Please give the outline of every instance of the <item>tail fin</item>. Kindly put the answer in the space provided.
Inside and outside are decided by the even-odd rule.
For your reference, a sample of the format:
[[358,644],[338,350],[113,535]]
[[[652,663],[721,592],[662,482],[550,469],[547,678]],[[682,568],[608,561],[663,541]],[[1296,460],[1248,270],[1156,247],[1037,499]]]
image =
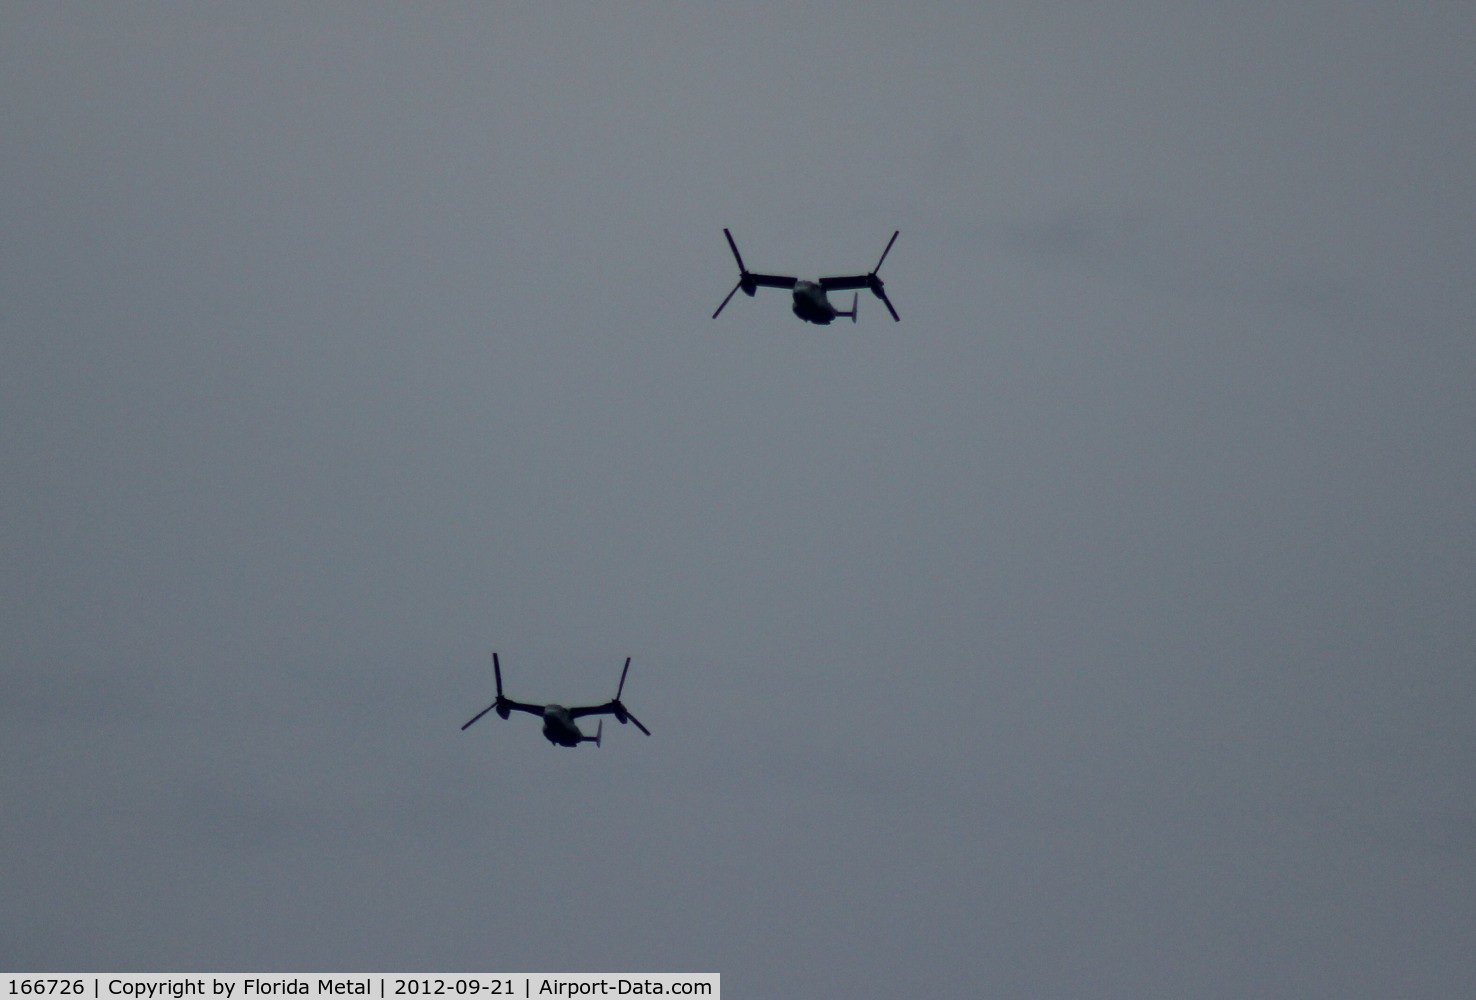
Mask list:
[[597,723],[597,731],[594,738],[597,747],[601,747],[602,727],[602,718]]
[[853,296],[853,305],[850,313],[850,317],[854,325],[857,320],[857,312],[859,293],[855,293]]

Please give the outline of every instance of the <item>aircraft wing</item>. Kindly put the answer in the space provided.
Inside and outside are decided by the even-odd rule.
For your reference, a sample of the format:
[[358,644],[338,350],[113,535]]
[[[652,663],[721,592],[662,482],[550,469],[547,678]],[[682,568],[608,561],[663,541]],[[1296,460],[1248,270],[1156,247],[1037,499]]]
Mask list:
[[509,700],[510,699],[501,698],[485,708],[461,727],[463,731],[479,720],[488,713],[498,708],[520,711],[541,717],[543,713],[543,707]]
[[871,275],[853,275],[851,276],[836,276],[819,278],[818,284],[826,291],[870,288],[873,280]]
[[623,723],[629,721],[649,737],[650,732],[632,713],[617,701],[613,700],[600,705],[569,708],[568,713],[571,718],[579,718],[584,716],[610,714]]
[[733,296],[741,289],[750,297],[754,295],[758,286],[773,287],[787,289],[795,288],[798,279],[792,276],[788,276],[764,274],[751,274],[745,271],[741,273],[741,277],[711,317],[716,320]]
[[796,286],[798,278],[791,276],[749,273],[744,277],[755,286],[791,289]]
[[885,291],[884,282],[873,273],[867,275],[833,276],[819,279],[820,286],[827,291],[869,288],[875,296],[881,300],[895,321],[901,320]]
[[594,706],[571,707],[567,709],[570,718],[579,718],[589,716],[609,714],[615,714],[614,702],[609,702]]

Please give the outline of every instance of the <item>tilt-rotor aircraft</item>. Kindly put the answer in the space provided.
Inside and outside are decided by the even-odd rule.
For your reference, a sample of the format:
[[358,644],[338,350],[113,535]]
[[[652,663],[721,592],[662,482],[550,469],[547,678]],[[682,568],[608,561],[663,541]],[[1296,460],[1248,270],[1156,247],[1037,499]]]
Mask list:
[[866,275],[846,275],[820,278],[816,281],[801,280],[792,276],[754,273],[748,271],[729,231],[725,228],[724,233],[740,269],[739,281],[711,317],[715,320],[740,288],[751,298],[759,286],[792,289],[793,312],[802,320],[820,325],[828,325],[838,316],[845,316],[856,322],[858,294],[854,295],[851,311],[838,310],[830,303],[827,293],[831,291],[867,288],[883,302],[895,321],[901,320],[885,292],[884,285],[877,273],[899,234],[896,230],[873,270]]
[[494,711],[506,721],[513,710],[540,716],[543,723],[542,734],[553,744],[571,748],[585,742],[594,742],[597,746],[601,745],[602,719],[598,722],[596,734],[585,734],[574,721],[580,717],[611,714],[621,723],[631,722],[649,737],[650,731],[626,709],[620,698],[631,660],[628,656],[622,672],[616,696],[608,702],[591,706],[565,707],[557,704],[537,705],[515,701],[504,697],[498,655],[494,651],[493,660],[497,699],[460,728],[464,731],[490,711]]

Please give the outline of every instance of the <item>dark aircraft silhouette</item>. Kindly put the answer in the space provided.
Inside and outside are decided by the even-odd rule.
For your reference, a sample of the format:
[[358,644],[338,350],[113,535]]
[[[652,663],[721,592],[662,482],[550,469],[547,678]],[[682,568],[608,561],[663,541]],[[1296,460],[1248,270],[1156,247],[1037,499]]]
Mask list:
[[493,709],[502,718],[507,720],[513,710],[540,716],[543,721],[543,734],[551,743],[566,747],[575,747],[584,742],[594,742],[598,747],[601,743],[602,720],[598,723],[596,735],[585,734],[574,720],[585,716],[611,714],[622,724],[632,722],[649,737],[650,731],[624,707],[620,697],[631,660],[627,657],[615,698],[605,703],[593,706],[565,707],[557,704],[537,705],[513,701],[503,696],[498,654],[494,651],[493,660],[497,694],[496,700],[461,727],[463,731]]
[[711,317],[715,320],[740,287],[751,298],[759,286],[792,289],[794,313],[803,321],[827,326],[838,316],[846,316],[856,321],[858,294],[854,296],[850,312],[835,309],[826,296],[829,291],[868,288],[883,302],[895,321],[901,320],[884,291],[884,282],[876,275],[900,232],[895,231],[874,269],[869,274],[826,277],[813,282],[789,276],[751,273],[746,268],[730,232],[725,227],[724,232],[740,269],[739,281]]

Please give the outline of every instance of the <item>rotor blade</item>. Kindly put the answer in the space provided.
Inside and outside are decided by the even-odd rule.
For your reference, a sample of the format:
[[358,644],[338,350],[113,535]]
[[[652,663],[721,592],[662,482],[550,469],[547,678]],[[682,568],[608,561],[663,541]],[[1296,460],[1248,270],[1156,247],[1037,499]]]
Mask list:
[[894,232],[875,268],[873,269],[872,274],[875,274],[880,268],[885,259],[900,233],[900,230]]
[[494,708],[496,704],[494,701],[494,705],[490,705],[475,716],[461,727],[461,730],[464,731],[471,725],[477,721]]
[[727,228],[723,230],[741,272],[746,273],[746,267],[736,246],[736,244]]
[[885,292],[880,286],[872,288],[877,297],[881,299],[895,321],[900,322],[900,318]]
[[637,726],[645,735],[650,736],[651,734],[649,730],[632,714],[627,711],[626,716],[629,721]]
[[741,280],[728,294],[711,317],[715,320],[731,299],[737,292],[741,286]]
[[631,662],[631,658],[627,657],[622,673],[616,695],[614,701],[619,702],[621,693],[623,692],[623,685]]
[[494,672],[496,683],[496,690],[498,698],[502,699],[502,683],[500,673],[500,665],[497,653],[494,650],[493,655]]

